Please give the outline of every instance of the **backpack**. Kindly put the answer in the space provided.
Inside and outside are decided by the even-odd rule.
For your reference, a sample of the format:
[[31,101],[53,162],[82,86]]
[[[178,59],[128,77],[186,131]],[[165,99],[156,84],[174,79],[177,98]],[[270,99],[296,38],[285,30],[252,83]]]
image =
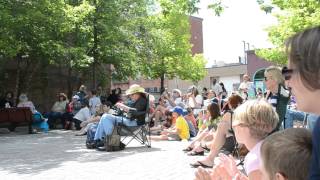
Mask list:
[[125,148],[125,144],[121,142],[121,137],[119,133],[119,130],[117,126],[115,126],[111,135],[107,135],[105,139],[104,145],[106,149],[106,151],[110,152],[113,151],[119,151],[124,149]]

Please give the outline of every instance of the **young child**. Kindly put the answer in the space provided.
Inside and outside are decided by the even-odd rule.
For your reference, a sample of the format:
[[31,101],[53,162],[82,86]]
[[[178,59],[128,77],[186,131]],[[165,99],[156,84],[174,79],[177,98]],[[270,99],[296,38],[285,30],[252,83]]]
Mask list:
[[307,129],[297,128],[289,128],[271,135],[266,138],[261,147],[261,162],[260,169],[265,180],[272,180],[270,179],[283,180],[287,179],[290,180],[303,180],[308,178],[309,167],[311,159],[312,147],[312,142],[311,133]]
[[177,106],[172,109],[171,110],[173,119],[177,119],[175,120],[175,124],[172,128],[166,129],[162,131],[160,136],[151,136],[150,139],[153,140],[174,140],[178,141],[183,140],[187,140],[190,138],[189,129],[188,125],[186,121],[183,117],[183,110],[181,107]]

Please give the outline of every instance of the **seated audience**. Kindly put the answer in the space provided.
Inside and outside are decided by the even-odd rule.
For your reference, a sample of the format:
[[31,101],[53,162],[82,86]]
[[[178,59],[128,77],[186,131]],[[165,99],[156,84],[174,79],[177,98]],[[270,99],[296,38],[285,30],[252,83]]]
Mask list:
[[66,111],[63,115],[63,119],[64,129],[68,130],[71,129],[71,123],[73,120],[74,115],[81,109],[81,105],[80,98],[78,95],[74,95],[71,102],[67,104]]
[[165,129],[162,131],[160,136],[151,136],[150,139],[153,140],[173,140],[177,141],[184,140],[188,140],[190,137],[188,124],[184,118],[183,117],[183,110],[181,107],[177,106],[171,110],[172,114],[172,117],[176,119],[174,124],[172,128]]
[[100,120],[100,119],[104,113],[112,114],[111,105],[112,105],[111,102],[106,101],[101,104],[96,105],[96,114],[92,116],[88,119],[84,121],[82,121],[80,125],[81,129],[76,135],[79,136],[84,135],[86,134],[88,129],[94,124],[97,124]]
[[19,97],[19,102],[17,106],[18,107],[29,107],[32,113],[35,114],[36,112],[35,106],[34,105],[32,101],[28,100],[28,98],[26,94],[25,93],[21,93]]
[[209,149],[210,145],[208,144],[211,144],[214,137],[214,133],[220,120],[220,109],[217,103],[213,103],[208,106],[207,107],[207,114],[209,114],[209,116],[208,120],[204,122],[197,136],[196,137],[189,145],[184,151],[189,151],[191,152],[187,154],[190,155],[203,155],[205,149]]
[[265,137],[269,135],[277,125],[279,119],[277,114],[270,104],[263,100],[252,100],[246,102],[242,105],[237,108],[234,113],[234,120],[232,126],[238,143],[244,144],[248,148],[249,152],[246,156],[244,162],[244,166],[245,174],[238,169],[235,161],[233,157],[221,153],[219,156],[220,163],[213,167],[211,172],[200,170],[196,173],[197,179],[201,179],[197,174],[206,173],[211,175],[211,179],[231,179],[234,177],[238,177],[238,179],[246,179],[255,180],[262,179],[262,173],[260,169],[261,159],[260,153],[261,145]]
[[73,118],[73,121],[75,125],[76,130],[80,130],[81,129],[80,124],[85,121],[89,119],[91,116],[89,108],[89,102],[87,100],[83,100],[81,104],[81,109],[77,112]]
[[212,167],[214,162],[214,158],[220,153],[218,152],[222,152],[226,154],[230,154],[234,149],[235,145],[235,140],[232,128],[232,121],[235,119],[231,116],[233,116],[233,112],[241,103],[242,105],[242,98],[238,95],[232,95],[228,98],[228,102],[227,105],[223,108],[229,108],[230,110],[226,110],[222,109],[222,111],[225,111],[223,116],[220,122],[217,127],[212,144],[211,145],[209,155],[203,159],[197,160],[195,163],[189,164],[193,167],[197,167],[201,166],[206,167]]
[[197,116],[201,110],[202,109],[203,99],[202,95],[200,95],[198,90],[197,87],[193,86],[192,86],[188,89],[189,93],[187,95],[187,102],[186,106],[192,108],[195,116]]
[[99,142],[103,142],[105,137],[108,135],[111,135],[115,125],[118,123],[122,123],[127,126],[137,126],[145,124],[145,119],[147,104],[147,100],[145,90],[140,86],[136,84],[130,86],[130,88],[126,91],[126,95],[130,97],[131,102],[127,105],[122,103],[117,103],[115,106],[125,112],[128,115],[117,116],[109,114],[104,114],[101,118],[96,131],[94,139],[101,147],[97,147],[99,151],[100,150],[104,151],[106,149],[105,148],[102,143],[98,143]]
[[[58,101],[56,101],[51,109],[51,112],[47,113],[46,115],[48,119],[49,129],[55,128],[56,122],[58,119],[62,119],[63,115],[64,114],[66,110],[66,106],[68,102],[67,97],[64,93],[60,93],[58,96]],[[63,120],[62,123],[62,128],[63,126]]]

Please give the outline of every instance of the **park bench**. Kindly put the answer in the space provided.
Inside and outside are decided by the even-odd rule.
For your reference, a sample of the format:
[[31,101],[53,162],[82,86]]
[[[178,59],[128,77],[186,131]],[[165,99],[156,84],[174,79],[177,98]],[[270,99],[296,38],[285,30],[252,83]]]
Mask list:
[[21,126],[28,126],[28,133],[31,134],[32,132],[32,121],[33,121],[32,117],[32,113],[30,109],[31,108],[23,107],[19,107],[17,108],[6,108],[0,109],[0,127],[5,127],[9,129],[10,131],[14,131],[16,127]]

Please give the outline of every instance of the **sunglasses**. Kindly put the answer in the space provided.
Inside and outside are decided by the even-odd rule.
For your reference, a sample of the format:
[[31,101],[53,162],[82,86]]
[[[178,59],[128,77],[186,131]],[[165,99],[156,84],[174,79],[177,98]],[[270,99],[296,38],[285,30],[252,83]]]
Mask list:
[[294,72],[294,70],[292,69],[286,68],[288,67],[283,67],[282,70],[282,76],[283,76],[285,80],[290,80],[292,76],[292,75]]

